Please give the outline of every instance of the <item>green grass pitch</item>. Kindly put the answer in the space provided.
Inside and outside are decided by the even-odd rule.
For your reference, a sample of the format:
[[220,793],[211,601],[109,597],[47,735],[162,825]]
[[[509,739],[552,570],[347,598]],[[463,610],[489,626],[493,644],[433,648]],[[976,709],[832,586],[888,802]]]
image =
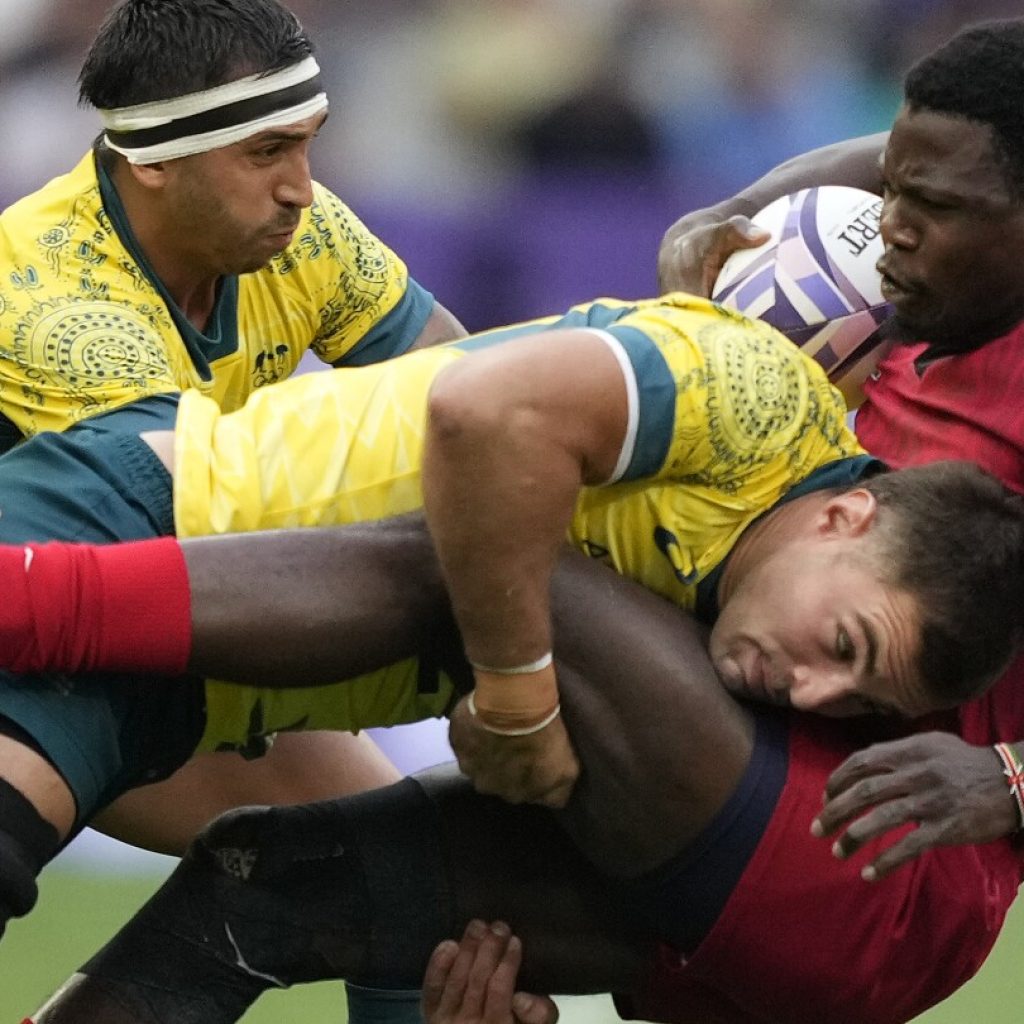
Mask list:
[[[159,876],[121,877],[57,867],[42,875],[40,903],[29,918],[12,923],[0,948],[0,1024],[14,1024],[39,1007],[48,995],[111,934],[160,883]],[[979,975],[949,1000],[917,1019],[917,1024],[959,1024],[973,1020],[1016,1020],[1024,989],[1024,907],[1017,906],[1012,914],[995,950]],[[245,1024],[279,1024],[283,1021],[302,1021],[308,1024],[340,1024],[344,1020],[342,986],[338,983],[326,983],[267,994],[245,1017]],[[606,1024],[617,1019],[603,1004],[586,1003],[586,1013],[574,1014],[568,1005],[562,1019],[568,1024],[574,1019],[587,1024]]]

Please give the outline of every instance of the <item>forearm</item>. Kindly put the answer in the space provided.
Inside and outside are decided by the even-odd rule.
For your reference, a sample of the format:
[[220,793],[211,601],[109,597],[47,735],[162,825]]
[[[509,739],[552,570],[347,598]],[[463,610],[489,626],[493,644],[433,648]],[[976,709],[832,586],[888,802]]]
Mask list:
[[659,282],[663,291],[680,290],[710,296],[720,271],[728,257],[738,249],[762,244],[768,236],[749,221],[751,217],[774,200],[803,188],[819,185],[843,185],[881,193],[880,159],[887,137],[884,133],[849,140],[813,150],[784,162],[735,195],[708,207],[685,214],[669,227],[657,252]]
[[722,210],[727,217],[735,213],[751,215],[781,196],[817,185],[843,185],[877,193],[881,193],[881,175],[880,158],[889,134],[884,132],[842,141],[803,153],[780,164],[732,197],[716,205],[715,209]]
[[455,363],[438,378],[431,393],[423,473],[424,508],[469,657],[479,665],[502,668],[531,662],[551,650],[548,583],[581,486],[609,478],[625,437],[627,395],[621,368],[608,345],[588,332],[555,332],[491,349]]
[[462,338],[467,336],[467,331],[458,319],[446,308],[436,301],[428,319],[419,335],[413,343],[411,350],[431,347]]
[[513,666],[536,659],[551,649],[548,584],[557,553],[581,483],[579,466],[572,456],[528,422],[529,413],[507,417],[498,404],[483,417],[464,417],[460,410],[436,404],[424,467],[424,504],[470,660],[481,666]]
[[203,674],[266,685],[278,685],[299,673],[299,681],[337,681],[416,654],[450,631],[450,612],[434,553],[422,516],[411,516],[371,524],[186,540],[181,543],[190,582],[192,634],[189,669]]

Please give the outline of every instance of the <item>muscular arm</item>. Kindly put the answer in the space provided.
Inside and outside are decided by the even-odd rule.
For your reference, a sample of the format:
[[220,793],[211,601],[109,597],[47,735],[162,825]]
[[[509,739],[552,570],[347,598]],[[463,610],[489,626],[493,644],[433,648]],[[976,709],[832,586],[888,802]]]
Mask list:
[[560,807],[568,797],[579,769],[562,723],[557,720],[559,697],[550,655],[552,640],[548,591],[552,570],[581,485],[605,482],[613,473],[626,434],[628,406],[625,378],[614,353],[603,339],[590,331],[558,331],[474,354],[446,369],[435,382],[430,398],[423,475],[424,507],[475,678],[470,715],[455,715],[450,738],[461,765],[481,791]]
[[622,369],[607,343],[589,331],[557,331],[474,354],[441,372],[430,394],[423,480],[425,511],[470,660],[481,665],[504,667],[530,662],[552,649],[548,590],[551,573],[580,488],[610,478],[626,434],[627,394]]
[[782,163],[733,197],[683,216],[667,230],[660,247],[658,257],[659,280],[662,291],[680,290],[709,295],[717,275],[728,256],[737,249],[762,243],[765,237],[750,224],[749,218],[773,200],[796,190],[824,184],[843,185],[881,193],[880,159],[889,133],[879,133],[849,140],[812,150]]
[[433,308],[422,330],[410,348],[410,350],[430,347],[468,336],[467,332],[459,320],[445,307],[435,301]]
[[272,687],[297,676],[303,685],[347,678],[414,654],[450,635],[448,607],[430,541],[420,515],[344,527],[176,540],[169,538],[102,546],[55,544],[28,547],[0,545],[0,573],[8,596],[0,610],[0,667],[22,672],[107,670],[180,674],[185,670]]

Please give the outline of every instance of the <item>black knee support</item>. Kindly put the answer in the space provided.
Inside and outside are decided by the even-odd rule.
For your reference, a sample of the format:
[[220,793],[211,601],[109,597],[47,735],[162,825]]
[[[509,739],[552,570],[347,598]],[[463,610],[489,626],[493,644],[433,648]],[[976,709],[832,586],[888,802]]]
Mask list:
[[26,915],[34,907],[38,894],[36,876],[60,845],[58,831],[41,816],[32,803],[18,790],[0,778],[0,937],[10,919]]
[[[246,923],[253,957],[261,963],[264,949],[268,955],[264,971],[276,975],[283,969],[288,983],[338,976],[367,986],[418,987],[426,959],[435,945],[452,932],[453,905],[446,866],[441,853],[438,819],[434,805],[415,780],[404,780],[394,785],[335,801],[295,807],[245,809],[223,816],[203,833],[190,854],[198,863],[214,863],[227,875],[246,882],[246,892],[236,890],[237,911],[252,900]],[[287,921],[266,902],[271,893],[288,910]]]
[[201,833],[165,884],[108,945],[81,969],[86,979],[49,1006],[47,1021],[99,1019],[86,1011],[91,1007],[116,1004],[125,1020],[165,1024],[217,1024],[238,1019],[264,989],[308,981],[339,977],[369,986],[417,987],[427,958],[438,941],[455,933],[447,874],[440,859],[435,806],[415,781],[405,780],[394,786],[338,801],[292,807],[246,807],[221,816]]

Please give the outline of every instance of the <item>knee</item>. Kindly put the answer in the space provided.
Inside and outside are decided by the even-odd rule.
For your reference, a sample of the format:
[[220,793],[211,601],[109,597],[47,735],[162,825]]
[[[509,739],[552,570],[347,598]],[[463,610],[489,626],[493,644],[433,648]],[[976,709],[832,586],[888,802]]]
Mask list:
[[294,879],[297,866],[335,862],[355,856],[356,850],[343,810],[344,800],[290,806],[251,806],[234,809],[218,816],[201,831],[190,846],[185,859],[241,882],[274,885],[281,881]]
[[59,836],[56,829],[40,815],[32,803],[18,790],[0,778],[0,937],[10,919],[26,915],[35,905],[38,894],[36,879],[39,872],[59,847]]
[[260,805],[237,808],[218,815],[199,832],[188,848],[184,859],[203,863],[242,881],[248,881],[261,856],[268,848],[269,837],[274,834],[273,817],[274,807]]

